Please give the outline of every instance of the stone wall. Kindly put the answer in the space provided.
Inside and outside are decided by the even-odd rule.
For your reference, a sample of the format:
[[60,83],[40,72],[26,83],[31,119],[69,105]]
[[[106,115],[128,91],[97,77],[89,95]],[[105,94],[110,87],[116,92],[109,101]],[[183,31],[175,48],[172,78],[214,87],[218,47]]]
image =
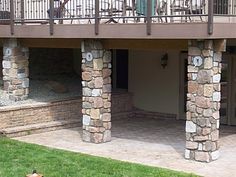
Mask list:
[[82,116],[81,111],[81,99],[75,99],[77,100],[60,101],[45,103],[39,103],[27,105],[11,106],[0,107],[0,129],[27,125],[48,122],[56,120],[56,121],[72,119],[81,119]]
[[115,113],[126,112],[127,112],[133,109],[133,102],[132,104],[133,99],[133,95],[131,93],[125,92],[112,92],[112,108],[111,112],[115,114]]
[[204,40],[200,41],[195,40],[189,41],[188,60],[188,85],[186,123],[186,146],[185,157],[188,159],[192,159],[198,161],[205,162],[209,162],[215,160],[219,157],[219,133],[220,117],[219,113],[221,96],[220,82],[221,76],[221,60],[222,56],[221,52],[216,52],[213,44],[213,40]]
[[126,119],[134,116],[133,108],[133,95],[131,93],[125,92],[112,92],[112,102],[111,111],[112,121],[118,119]]
[[[46,103],[37,103],[28,105],[10,106],[0,107],[0,129],[33,124],[42,123],[53,121],[73,119],[81,119],[82,115],[81,111],[82,107],[81,102],[81,98],[78,98],[70,100],[58,101]],[[133,106],[132,105],[132,95],[127,92],[122,93],[114,93],[112,96],[112,107],[114,108],[112,114],[112,119],[116,119],[125,118],[129,117],[132,113]]]

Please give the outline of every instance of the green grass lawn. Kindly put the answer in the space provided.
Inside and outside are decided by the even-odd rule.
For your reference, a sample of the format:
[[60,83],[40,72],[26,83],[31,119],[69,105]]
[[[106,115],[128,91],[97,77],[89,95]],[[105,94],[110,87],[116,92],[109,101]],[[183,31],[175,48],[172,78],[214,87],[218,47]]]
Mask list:
[[44,147],[37,145],[28,144],[4,138],[0,138],[0,177],[23,177],[34,169],[41,173],[46,177],[191,177],[196,176],[196,175],[179,172],[172,171],[167,169],[157,168],[136,164],[129,163],[113,160],[105,158],[96,157],[79,153],[76,153]]

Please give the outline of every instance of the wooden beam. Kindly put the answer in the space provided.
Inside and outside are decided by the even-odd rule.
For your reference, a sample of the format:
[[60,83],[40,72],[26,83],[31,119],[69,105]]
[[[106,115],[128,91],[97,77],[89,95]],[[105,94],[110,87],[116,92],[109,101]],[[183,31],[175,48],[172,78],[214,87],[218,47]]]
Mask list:
[[[138,40],[128,39],[130,40],[114,39],[105,39],[101,41],[105,49],[125,49],[146,50],[167,49],[169,49],[187,50],[187,40]],[[80,48],[82,39],[42,39],[39,38],[35,39],[19,39],[22,45],[29,47],[36,48]]]
[[81,39],[41,39],[37,38],[39,39],[19,39],[19,40],[23,46],[25,46],[33,48],[80,48],[81,46]]
[[146,39],[137,40],[129,39],[131,40],[113,39],[115,40],[109,39],[111,40],[103,40],[103,44],[104,48],[109,49],[129,49],[146,50],[165,49],[174,49],[183,50],[187,50],[187,40],[144,40]]
[[226,50],[226,39],[217,39],[219,40],[214,40],[214,50],[217,52],[225,52]]
[[[210,37],[206,31],[207,23],[152,23],[152,31],[151,35],[146,35],[146,24],[132,23],[134,24],[120,24],[99,24],[99,33],[97,36],[94,32],[94,24],[72,24],[54,25],[54,31],[53,35],[49,35],[49,25],[14,25],[14,38],[66,38],[70,39],[74,38],[89,39],[151,39],[149,40],[156,39],[195,39],[235,39],[236,34],[236,30],[225,30],[228,29],[236,29],[236,23],[214,23],[214,33]],[[10,33],[10,25],[0,25],[0,37],[5,38],[11,38],[12,36]]]

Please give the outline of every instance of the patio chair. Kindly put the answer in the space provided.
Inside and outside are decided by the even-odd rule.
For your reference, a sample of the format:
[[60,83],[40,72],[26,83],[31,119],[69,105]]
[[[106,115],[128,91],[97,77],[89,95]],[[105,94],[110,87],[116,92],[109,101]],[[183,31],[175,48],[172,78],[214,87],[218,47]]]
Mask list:
[[[65,17],[64,16],[66,11],[67,11],[65,7],[65,5],[71,0],[65,0],[62,2],[59,0],[60,1],[56,0],[53,0],[55,1],[59,1],[58,2],[59,5],[56,5],[58,6],[54,8],[53,15],[54,18],[60,18],[59,21],[59,24],[63,24],[63,20],[61,18]],[[50,9],[47,10],[47,12],[50,19]]]
[[101,16],[105,16],[109,17],[109,20],[104,23],[117,23],[119,22],[112,17],[117,16],[122,16],[124,13],[124,9],[123,11],[124,5],[124,0],[108,0],[106,1],[102,1],[102,4],[100,12]]
[[[170,6],[172,16],[175,13],[180,13],[180,15],[189,15],[198,14],[203,14],[205,10],[205,0],[173,0],[172,4]],[[187,21],[187,17],[190,21],[192,21],[191,16],[185,16],[185,21]],[[201,15],[200,15],[199,16],[202,22],[203,20]],[[182,22],[182,18],[181,16],[181,20]]]
[[91,24],[92,22],[90,18],[94,18],[95,16],[95,6],[94,1],[90,2],[92,1],[87,1],[85,5],[85,15],[84,13],[85,18],[88,18],[88,23]]
[[[147,16],[147,0],[136,0],[136,12],[139,16],[142,15]],[[151,11],[151,15],[155,15],[156,14],[155,10],[156,12],[156,0],[151,0],[151,7],[152,5]]]
[[[191,14],[191,7],[190,0],[173,0],[172,4],[170,6],[171,15],[175,15],[177,13],[180,15],[184,15]],[[191,22],[191,18],[189,15],[188,17]],[[185,18],[185,21],[187,21],[187,15]],[[181,20],[182,22],[182,18],[181,16]]]
[[[205,12],[205,7],[206,5],[205,0],[189,0],[190,6],[189,4],[190,8],[190,14],[200,14],[204,14]],[[201,15],[199,16],[201,20],[202,22],[203,20]]]
[[[157,0],[156,9],[157,16],[158,15],[162,16],[163,15],[167,15],[167,4],[166,0]],[[163,22],[163,20],[161,16],[160,18],[159,16],[158,21],[161,20],[159,21]],[[167,22],[167,17],[165,17],[165,22]]]

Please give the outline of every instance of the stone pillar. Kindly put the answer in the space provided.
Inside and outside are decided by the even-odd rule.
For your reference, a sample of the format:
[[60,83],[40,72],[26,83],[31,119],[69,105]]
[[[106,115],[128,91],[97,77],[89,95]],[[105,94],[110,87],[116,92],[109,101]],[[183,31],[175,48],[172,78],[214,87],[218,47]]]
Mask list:
[[221,96],[220,88],[221,70],[221,64],[222,52],[215,52],[216,49],[213,44],[213,40],[193,40],[189,41],[188,54],[188,90],[187,97],[186,130],[186,143],[185,158],[203,162],[209,162],[215,160],[219,157],[219,133],[220,117],[219,113]]
[[28,97],[29,91],[29,80],[28,75],[29,77],[28,59],[29,57],[28,52],[28,48],[27,48],[20,46],[20,45],[16,39],[9,39],[4,41],[3,54],[2,69],[3,67],[3,74],[4,90],[8,96],[10,100],[17,101],[24,100]]
[[97,143],[101,143],[111,141],[111,76],[111,52],[103,49],[102,45],[99,41],[95,40],[86,40],[82,42],[81,50],[82,50],[82,104],[83,124],[83,140],[87,142]]

